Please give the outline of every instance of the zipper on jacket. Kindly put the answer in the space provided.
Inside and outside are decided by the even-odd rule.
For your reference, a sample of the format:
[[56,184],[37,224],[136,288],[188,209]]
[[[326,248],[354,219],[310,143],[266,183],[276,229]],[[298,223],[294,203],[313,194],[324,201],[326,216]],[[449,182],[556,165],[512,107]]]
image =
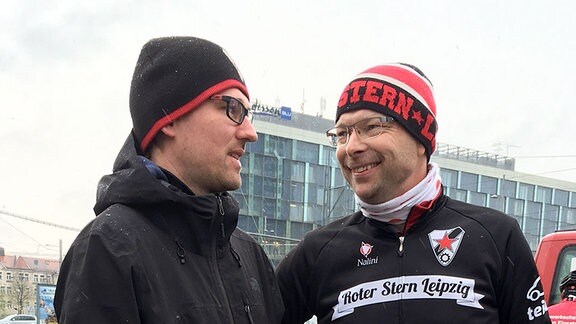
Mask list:
[[[222,201],[220,196],[219,195],[217,196],[218,200],[219,212],[221,216],[224,216],[225,214]],[[221,217],[220,220],[220,230],[221,238],[225,238],[225,229],[223,217]]]
[[401,258],[403,256],[404,252],[404,244],[405,236],[400,236],[398,237],[399,241],[399,245],[398,254]]
[[233,249],[231,245],[230,244],[230,249],[231,253],[237,262],[239,268],[242,267],[240,260],[240,257],[238,253]]
[[[212,244],[213,254],[210,258],[210,262],[212,265],[217,281],[217,285],[219,289],[222,293],[224,297],[222,301],[227,312],[228,317],[230,320],[230,322],[234,322],[234,317],[230,301],[230,297],[224,285],[224,281],[220,272],[217,258],[218,252],[218,245],[217,240],[212,240]],[[224,222],[223,218],[225,214],[223,204],[220,195],[216,194],[219,212],[221,216],[219,220],[220,224],[220,228],[222,237],[225,237],[224,226]]]
[[247,304],[244,305],[244,310],[247,314],[249,321],[252,324],[254,324],[254,322],[251,312],[250,306]]
[[[404,262],[408,260],[403,258],[404,253],[404,249],[405,233],[401,233],[398,237],[399,242],[398,255],[400,257],[399,262],[399,276],[404,276]],[[399,319],[400,323],[404,323],[404,305],[405,301],[403,298],[399,301],[398,305],[398,309]]]
[[226,213],[224,213],[224,209],[222,201],[220,196],[218,195],[217,194],[218,202],[220,216],[221,214],[222,216]]
[[175,241],[177,245],[177,256],[179,257],[180,261],[181,264],[185,264],[186,260],[185,259],[185,250],[178,238],[175,238]]
[[243,292],[242,296],[242,300],[244,304],[244,310],[248,317],[249,321],[250,324],[254,324],[255,323],[252,315],[250,305],[248,301],[248,298]]

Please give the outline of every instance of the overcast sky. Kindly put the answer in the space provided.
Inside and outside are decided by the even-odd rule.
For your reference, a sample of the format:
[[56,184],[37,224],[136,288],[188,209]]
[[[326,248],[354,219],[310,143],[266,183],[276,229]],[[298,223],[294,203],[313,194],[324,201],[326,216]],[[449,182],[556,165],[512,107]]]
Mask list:
[[[440,142],[517,157],[517,170],[576,182],[575,106],[576,76],[576,35],[575,2],[570,0],[398,1],[381,0],[356,2],[331,0],[311,1],[147,1],[7,0],[0,5],[0,210],[81,229],[94,216],[92,211],[98,179],[110,171],[116,154],[131,128],[128,99],[131,76],[141,47],[148,39],[161,36],[186,35],[208,38],[226,48],[246,79],[252,99],[297,108],[304,102],[305,113],[317,114],[323,96],[327,102],[325,116],[333,119],[336,102],[344,86],[354,75],[371,66],[391,62],[407,62],[420,67],[433,82],[435,89]],[[77,233],[0,215],[0,244],[9,254],[34,253],[49,256],[58,256],[58,240],[62,239],[65,251]]]

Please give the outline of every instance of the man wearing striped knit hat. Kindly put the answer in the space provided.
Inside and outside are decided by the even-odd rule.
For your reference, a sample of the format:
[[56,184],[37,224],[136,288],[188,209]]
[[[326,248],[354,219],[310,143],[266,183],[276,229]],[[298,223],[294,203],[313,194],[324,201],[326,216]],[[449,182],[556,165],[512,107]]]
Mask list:
[[[432,84],[420,69],[408,64],[396,63],[372,67],[357,75],[345,87],[338,103],[334,127],[326,132],[330,144],[335,147],[342,173],[355,194],[358,211],[307,234],[279,265],[276,271],[286,310],[282,323],[302,323],[314,316],[323,323],[550,323],[543,291],[531,251],[516,221],[512,218],[498,211],[453,200],[444,194],[438,166],[430,160],[436,146],[437,123],[435,102]],[[471,121],[475,112],[469,111]]]

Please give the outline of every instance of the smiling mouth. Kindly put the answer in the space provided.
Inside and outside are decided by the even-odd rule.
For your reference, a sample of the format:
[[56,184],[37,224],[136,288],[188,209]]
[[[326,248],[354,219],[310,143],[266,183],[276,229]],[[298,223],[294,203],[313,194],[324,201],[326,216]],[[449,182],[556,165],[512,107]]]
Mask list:
[[380,163],[374,163],[370,164],[353,169],[351,169],[353,173],[361,173],[368,170],[373,168],[377,166]]

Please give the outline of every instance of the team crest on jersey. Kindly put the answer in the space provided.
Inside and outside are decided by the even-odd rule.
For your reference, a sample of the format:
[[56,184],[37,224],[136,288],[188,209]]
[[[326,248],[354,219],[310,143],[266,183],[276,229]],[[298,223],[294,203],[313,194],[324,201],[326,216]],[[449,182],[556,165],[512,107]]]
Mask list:
[[370,265],[378,263],[378,256],[374,257],[369,257],[369,256],[372,252],[374,246],[368,243],[362,242],[361,246],[359,250],[360,252],[364,257],[364,259],[358,259],[357,261],[357,265],[358,267],[363,266]]
[[435,256],[439,263],[443,266],[447,266],[451,263],[455,256],[461,243],[464,236],[465,232],[461,227],[455,227],[455,228],[443,230],[434,230],[428,234],[431,246],[434,252]]
[[372,244],[362,242],[360,249],[360,253],[365,257],[369,257],[367,256],[372,252],[373,246],[374,245],[370,245]]

